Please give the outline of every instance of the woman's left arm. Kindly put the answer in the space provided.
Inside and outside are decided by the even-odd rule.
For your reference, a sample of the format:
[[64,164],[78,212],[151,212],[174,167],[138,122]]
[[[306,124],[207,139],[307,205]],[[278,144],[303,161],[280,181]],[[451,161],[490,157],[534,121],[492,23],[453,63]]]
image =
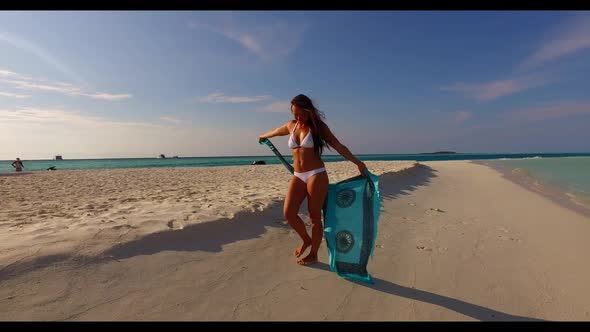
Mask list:
[[323,126],[324,140],[332,147],[341,155],[345,158],[357,165],[361,174],[364,174],[364,170],[366,169],[366,165],[361,161],[355,157],[347,147],[341,143],[339,141],[326,125]]

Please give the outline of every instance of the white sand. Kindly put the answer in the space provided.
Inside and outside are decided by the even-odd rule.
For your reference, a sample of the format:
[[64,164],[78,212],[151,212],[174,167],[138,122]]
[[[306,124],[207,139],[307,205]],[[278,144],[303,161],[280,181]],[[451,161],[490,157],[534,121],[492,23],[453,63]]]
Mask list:
[[[320,263],[310,268],[297,265],[292,250],[301,243],[297,235],[284,222],[281,203],[290,176],[281,165],[205,168],[90,171],[60,171],[0,178],[0,320],[519,320],[523,319],[590,320],[589,287],[590,273],[585,257],[590,250],[590,220],[503,178],[493,169],[467,162],[432,162],[397,173],[390,173],[414,165],[410,162],[368,162],[369,170],[381,176],[383,208],[374,258],[368,264],[376,283],[373,287],[352,283],[329,271],[325,243],[320,250]],[[332,183],[358,173],[351,163],[327,163]]]
[[[251,166],[132,169],[98,170],[65,170],[61,171],[22,173],[17,176],[0,176],[0,267],[37,257],[56,254],[96,255],[118,243],[128,242],[151,233],[173,230],[180,230],[187,226],[225,218],[233,218],[236,213],[252,213],[262,211],[271,206],[268,212],[276,223],[283,221],[282,209],[277,206],[282,204],[291,174],[281,165],[259,165]],[[349,162],[336,162],[326,164],[331,182],[337,182],[359,174],[356,166]],[[414,166],[415,162],[401,161],[397,162],[369,162],[371,171],[378,175]],[[304,214],[307,208],[305,204],[301,210]]]

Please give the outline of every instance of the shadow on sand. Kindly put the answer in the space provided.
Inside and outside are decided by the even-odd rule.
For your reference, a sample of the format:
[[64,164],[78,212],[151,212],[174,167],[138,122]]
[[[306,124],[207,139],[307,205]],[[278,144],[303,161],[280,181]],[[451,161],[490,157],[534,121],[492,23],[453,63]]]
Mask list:
[[[449,297],[430,292],[403,286],[381,279],[373,278],[374,284],[372,285],[350,280],[354,284],[372,289],[376,291],[421,302],[428,303],[442,307],[473,318],[482,321],[542,321],[544,320],[533,318],[513,315],[491,309],[485,307]],[[329,265],[325,263],[316,263],[308,267],[326,271],[330,271]]]
[[417,166],[398,172],[393,172],[382,174],[379,178],[380,195],[382,199],[395,199],[406,195],[410,195],[415,190],[422,186],[426,186],[431,183],[431,179],[438,176],[434,173],[438,172],[427,165],[419,164]]

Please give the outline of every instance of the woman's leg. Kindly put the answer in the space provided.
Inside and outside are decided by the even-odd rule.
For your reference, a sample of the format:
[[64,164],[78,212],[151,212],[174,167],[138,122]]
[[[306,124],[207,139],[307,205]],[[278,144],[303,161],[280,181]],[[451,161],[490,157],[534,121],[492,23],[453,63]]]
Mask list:
[[305,265],[317,262],[317,255],[323,236],[323,227],[321,217],[321,211],[327,194],[329,182],[328,174],[325,171],[314,175],[308,180],[307,184],[308,206],[308,210],[312,225],[311,249],[309,255],[297,262],[300,264]]
[[295,250],[295,255],[298,257],[305,251],[307,247],[311,245],[312,239],[308,234],[304,223],[301,219],[298,214],[301,204],[307,195],[307,188],[305,183],[301,180],[294,176],[293,176],[290,182],[285,200],[283,212],[288,222],[295,231],[296,231],[303,241],[303,244]]

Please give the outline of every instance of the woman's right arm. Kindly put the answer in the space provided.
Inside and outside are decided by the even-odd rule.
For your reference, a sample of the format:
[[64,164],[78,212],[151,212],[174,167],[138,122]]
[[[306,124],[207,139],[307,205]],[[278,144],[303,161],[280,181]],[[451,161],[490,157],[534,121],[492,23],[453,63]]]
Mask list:
[[264,134],[259,136],[259,142],[265,139],[271,138],[277,136],[285,136],[289,134],[290,133],[289,128],[289,121],[282,126],[272,130]]

